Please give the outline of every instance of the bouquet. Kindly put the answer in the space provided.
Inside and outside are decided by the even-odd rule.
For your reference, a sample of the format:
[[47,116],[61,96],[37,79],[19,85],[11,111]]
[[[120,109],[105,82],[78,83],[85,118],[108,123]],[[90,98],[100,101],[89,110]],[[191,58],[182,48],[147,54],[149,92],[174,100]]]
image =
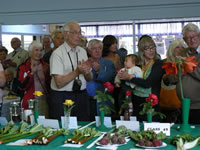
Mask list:
[[105,82],[103,86],[104,86],[104,92],[100,91],[96,91],[96,96],[94,96],[94,99],[98,100],[97,101],[100,105],[99,104],[100,111],[104,111],[105,114],[111,114],[112,110],[114,113],[114,111],[110,106],[109,102],[112,102],[110,103],[114,104],[114,98],[107,92],[111,92],[109,93],[113,92],[114,88],[114,86],[109,82]]
[[186,73],[190,72],[188,73],[194,72],[194,70],[197,66],[198,62],[194,61],[195,57],[193,56],[185,58],[183,57],[178,56],[176,59],[176,62],[165,62],[163,66],[161,67],[165,69],[167,75],[171,75],[169,74],[176,76],[178,73],[179,83],[180,87],[181,99],[184,99],[183,91],[182,86],[181,74],[183,71],[185,75]]
[[139,112],[140,115],[148,114],[152,114],[152,116],[156,115],[160,115],[160,116],[162,120],[165,116],[165,115],[159,112],[156,112],[154,108],[152,107],[158,104],[158,97],[154,94],[149,94],[149,95],[146,99],[146,103],[141,104],[143,105],[143,107],[142,111]]
[[68,99],[67,98],[63,104],[64,106],[63,107],[66,114],[69,114],[74,106],[75,106],[74,103],[74,101]]

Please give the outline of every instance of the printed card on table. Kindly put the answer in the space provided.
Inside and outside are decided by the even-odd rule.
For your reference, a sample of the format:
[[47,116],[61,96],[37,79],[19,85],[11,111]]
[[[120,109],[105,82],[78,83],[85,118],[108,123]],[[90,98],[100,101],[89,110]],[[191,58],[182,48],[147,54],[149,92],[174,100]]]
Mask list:
[[59,125],[58,120],[52,119],[38,119],[38,124],[41,124],[45,127],[50,127],[56,129],[60,129]]
[[[111,117],[104,117],[104,125],[108,128],[112,128],[112,124]],[[99,116],[95,116],[96,123],[96,127],[99,127],[100,125],[100,117]]]
[[117,128],[122,125],[123,125],[128,129],[132,130],[133,131],[138,131],[136,132],[140,131],[140,128],[139,121],[130,121],[120,120],[116,120],[116,128]]
[[160,133],[161,131],[167,135],[168,136],[170,136],[170,123],[144,123],[144,130],[153,130],[157,133]]

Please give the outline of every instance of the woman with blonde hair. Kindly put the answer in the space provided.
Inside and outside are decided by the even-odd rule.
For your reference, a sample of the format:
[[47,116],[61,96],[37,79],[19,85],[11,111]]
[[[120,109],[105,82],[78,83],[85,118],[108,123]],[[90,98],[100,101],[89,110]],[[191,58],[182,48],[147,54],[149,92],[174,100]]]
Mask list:
[[[180,114],[181,101],[179,99],[177,95],[176,88],[177,79],[174,76],[170,75],[164,75],[163,79],[161,83],[161,85],[160,102],[161,110],[166,116],[165,122],[177,122],[178,117]],[[167,58],[164,60],[167,62],[175,62],[177,56],[186,56],[187,50],[186,52],[185,44],[180,40],[174,40],[169,46],[169,47],[167,51]]]
[[[159,59],[157,58],[156,45],[154,41],[151,37],[147,35],[143,35],[139,40],[138,45],[139,52],[138,53],[138,64],[142,69],[143,73],[143,77],[142,78],[138,78],[134,75],[133,74],[129,74],[126,72],[120,72],[119,71],[118,76],[121,80],[125,80],[128,81],[137,85],[133,91],[134,95],[132,100],[133,104],[133,114],[136,115],[138,120],[141,121],[146,120],[146,116],[142,116],[138,114],[142,109],[142,108],[141,104],[146,103],[145,99],[150,95],[148,94],[155,94],[159,99],[160,95],[161,83],[162,77],[164,73],[164,69],[162,69],[163,62]],[[156,105],[155,109],[157,110],[155,111],[159,111],[159,105]],[[157,121],[157,118],[153,118],[154,120],[156,119]]]

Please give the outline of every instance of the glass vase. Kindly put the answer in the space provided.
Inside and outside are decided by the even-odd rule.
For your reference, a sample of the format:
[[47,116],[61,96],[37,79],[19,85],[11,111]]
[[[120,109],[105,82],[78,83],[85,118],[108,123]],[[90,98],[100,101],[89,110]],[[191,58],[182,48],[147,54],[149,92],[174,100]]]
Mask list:
[[64,121],[64,128],[70,129],[69,128],[70,120],[70,116],[71,112],[69,111],[70,112],[65,112]]
[[182,123],[180,129],[181,132],[190,132],[191,130],[191,128],[188,122],[189,118],[190,104],[190,99],[186,98],[185,98],[183,99],[182,100]]
[[148,113],[147,116],[147,121],[148,123],[152,123],[152,113]]

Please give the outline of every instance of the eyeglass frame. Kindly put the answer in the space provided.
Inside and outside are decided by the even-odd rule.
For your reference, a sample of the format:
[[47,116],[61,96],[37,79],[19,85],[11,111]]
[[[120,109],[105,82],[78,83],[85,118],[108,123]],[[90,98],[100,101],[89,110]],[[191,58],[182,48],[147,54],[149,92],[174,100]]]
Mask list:
[[74,35],[85,35],[85,32],[83,31],[79,32],[75,31],[65,31],[71,33]]
[[153,50],[155,51],[156,50],[156,46],[155,45],[153,46],[149,46],[145,48],[144,47],[144,51],[148,51]]
[[196,40],[197,37],[200,37],[200,34],[197,34],[191,37],[185,37],[183,38],[187,41],[192,41],[194,38]]

